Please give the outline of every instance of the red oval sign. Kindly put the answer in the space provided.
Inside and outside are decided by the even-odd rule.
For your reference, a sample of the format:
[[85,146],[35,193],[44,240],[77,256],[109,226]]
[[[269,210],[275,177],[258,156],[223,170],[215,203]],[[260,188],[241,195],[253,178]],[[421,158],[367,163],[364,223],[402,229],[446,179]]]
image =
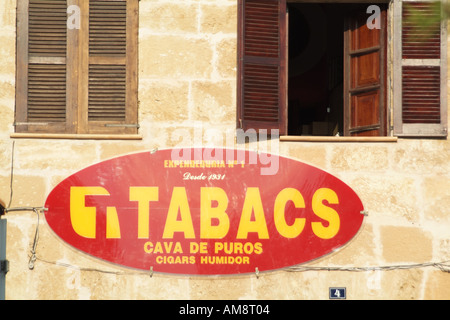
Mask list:
[[69,177],[53,189],[46,202],[46,220],[55,233],[67,243],[84,252],[107,261],[133,268],[165,273],[200,275],[238,274],[278,269],[306,262],[323,256],[341,247],[354,237],[360,228],[364,219],[362,203],[354,191],[339,179],[315,167],[280,156],[227,149],[172,149],[126,155],[91,166]]

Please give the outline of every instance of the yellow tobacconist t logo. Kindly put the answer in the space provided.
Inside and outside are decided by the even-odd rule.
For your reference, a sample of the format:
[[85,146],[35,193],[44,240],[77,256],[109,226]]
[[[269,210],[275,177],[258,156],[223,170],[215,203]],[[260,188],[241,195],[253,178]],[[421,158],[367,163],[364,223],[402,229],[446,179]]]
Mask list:
[[[227,236],[230,230],[229,201],[226,191],[218,187],[200,187],[200,218],[193,220],[189,202],[185,187],[174,187],[166,214],[160,220],[164,223],[163,239],[173,239],[175,233],[183,233],[185,239],[194,239],[198,237],[195,233],[194,223],[199,223],[200,239],[221,239]],[[289,239],[298,237],[303,231],[309,217],[301,214],[290,223],[286,216],[286,206],[291,202],[297,210],[302,210],[310,207],[315,216],[319,217],[322,221],[310,221],[311,229],[316,237],[326,240],[335,237],[340,229],[340,217],[338,212],[330,206],[340,204],[336,192],[328,188],[320,188],[315,191],[310,204],[306,204],[303,195],[296,188],[284,188],[277,194],[273,206],[272,217],[267,216],[275,225],[277,232],[283,237]],[[107,197],[111,194],[103,187],[70,187],[70,217],[73,230],[80,236],[91,239],[96,239],[97,206],[87,206],[86,197]],[[249,233],[256,233],[259,239],[267,239],[271,237],[267,226],[266,217],[259,186],[246,188],[237,230],[236,239],[248,239]],[[152,186],[147,187],[129,187],[129,201],[138,203],[137,211],[138,239],[150,239],[150,218],[152,203],[159,201],[159,188]],[[106,239],[121,239],[121,231],[116,207],[106,206]],[[103,202],[98,198],[98,207]]]
[[[86,196],[110,196],[109,192],[104,187],[71,187],[70,196],[70,214],[72,226],[75,232],[82,237],[94,239],[96,238],[96,207],[86,207],[85,200],[86,202]],[[119,223],[116,208],[114,207],[107,207],[106,228],[106,238],[121,238]]]

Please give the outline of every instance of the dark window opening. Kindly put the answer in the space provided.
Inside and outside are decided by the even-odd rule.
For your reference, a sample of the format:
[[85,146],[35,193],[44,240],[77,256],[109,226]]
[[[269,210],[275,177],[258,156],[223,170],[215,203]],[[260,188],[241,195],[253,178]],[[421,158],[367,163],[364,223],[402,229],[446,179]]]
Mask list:
[[367,4],[322,4],[288,3],[288,135],[343,136],[385,135],[385,95],[384,67],[385,46],[381,44],[386,39],[380,35],[386,30],[368,30],[366,22],[370,15],[366,13]]

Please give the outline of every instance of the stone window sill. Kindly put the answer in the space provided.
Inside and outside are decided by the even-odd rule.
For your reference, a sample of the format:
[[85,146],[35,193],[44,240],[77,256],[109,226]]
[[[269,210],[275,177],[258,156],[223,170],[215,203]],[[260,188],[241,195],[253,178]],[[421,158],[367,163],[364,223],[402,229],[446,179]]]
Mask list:
[[335,143],[342,142],[397,142],[399,138],[395,137],[347,137],[325,136],[280,136],[280,141],[295,142],[337,142]]
[[29,133],[13,133],[9,136],[14,139],[59,139],[64,140],[62,139],[75,140],[141,140],[144,138],[140,135],[122,135],[100,134],[51,134]]

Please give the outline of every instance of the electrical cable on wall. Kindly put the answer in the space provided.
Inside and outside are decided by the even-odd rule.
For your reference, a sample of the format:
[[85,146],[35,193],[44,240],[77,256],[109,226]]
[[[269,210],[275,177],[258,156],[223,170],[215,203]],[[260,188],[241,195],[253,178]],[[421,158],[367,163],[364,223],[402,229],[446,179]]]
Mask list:
[[414,264],[396,265],[385,266],[367,267],[318,267],[296,266],[291,267],[285,270],[287,271],[295,272],[316,271],[339,271],[360,272],[381,271],[402,270],[422,268],[431,267],[437,268],[444,272],[450,273],[450,260],[445,261],[434,263],[433,262],[427,263]]
[[[284,269],[283,270],[287,272],[301,272],[318,271],[320,272],[324,271],[331,272],[337,271],[344,272],[363,272],[382,271],[403,270],[418,269],[431,267],[436,268],[443,272],[450,273],[450,259],[448,261],[412,264],[381,266],[371,267],[319,267],[299,266],[295,266]],[[109,271],[93,268],[88,268],[78,267],[70,264],[58,262],[50,261],[37,257],[36,259],[47,264],[52,264],[58,266],[85,272],[94,272],[117,275],[145,275],[145,271],[139,272],[131,272]],[[258,269],[256,273],[258,279],[261,275],[261,274]],[[150,275],[154,275],[152,271]]]
[[11,212],[28,211],[32,211],[36,213],[37,217],[37,224],[36,226],[34,239],[31,251],[31,256],[29,260],[29,264],[28,266],[30,270],[34,269],[34,264],[37,258],[36,257],[36,250],[39,237],[39,225],[40,221],[39,212],[41,211],[45,211],[48,209],[41,207],[19,207],[15,208],[6,208],[6,213]]
[[2,203],[0,203],[1,211],[2,215],[9,212],[32,211],[36,213],[37,217],[37,224],[35,232],[34,239],[31,251],[31,256],[29,262],[29,268],[30,270],[34,269],[34,264],[36,260],[36,250],[39,237],[39,225],[40,221],[39,212],[42,211],[46,211],[47,209],[43,207],[19,207],[11,208],[13,197],[13,192],[14,170],[14,161],[15,145],[15,141],[13,141],[12,146],[11,158],[10,189],[10,193],[9,202],[6,208]]

